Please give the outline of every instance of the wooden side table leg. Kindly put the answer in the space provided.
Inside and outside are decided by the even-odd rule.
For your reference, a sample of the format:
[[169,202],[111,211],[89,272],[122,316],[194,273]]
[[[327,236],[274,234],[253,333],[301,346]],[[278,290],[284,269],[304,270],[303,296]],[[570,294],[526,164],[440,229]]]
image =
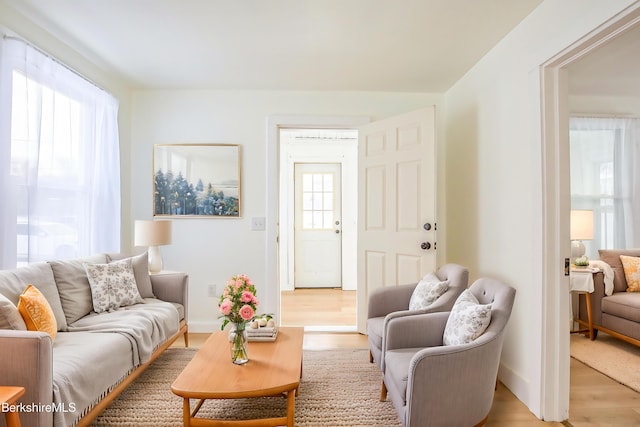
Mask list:
[[5,418],[7,427],[19,427],[22,425],[21,424],[18,412],[6,412],[5,414]]
[[592,313],[591,298],[591,294],[587,292],[585,295],[586,304],[587,312],[588,327],[589,333],[589,338],[590,340],[594,340],[594,334],[592,320]]

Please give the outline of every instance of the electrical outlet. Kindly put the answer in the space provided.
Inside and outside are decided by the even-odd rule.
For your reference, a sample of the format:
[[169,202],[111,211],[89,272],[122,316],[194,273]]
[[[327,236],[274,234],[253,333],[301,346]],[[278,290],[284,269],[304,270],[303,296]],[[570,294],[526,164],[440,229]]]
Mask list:
[[208,286],[208,296],[214,298],[217,296],[216,293],[216,286],[213,284],[212,284]]

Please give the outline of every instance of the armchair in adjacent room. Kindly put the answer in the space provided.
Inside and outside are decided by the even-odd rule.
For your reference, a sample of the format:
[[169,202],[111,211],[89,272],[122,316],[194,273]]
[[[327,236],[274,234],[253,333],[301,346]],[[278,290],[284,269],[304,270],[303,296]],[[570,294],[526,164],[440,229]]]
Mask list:
[[467,292],[462,294],[450,312],[432,313],[392,319],[389,323],[385,343],[383,377],[381,400],[385,400],[388,394],[404,426],[476,426],[485,424],[492,405],[506,326],[511,313],[515,297],[515,289],[497,280],[482,278],[473,283]]
[[[394,318],[434,312],[449,311],[460,294],[467,288],[469,275],[468,269],[460,265],[451,263],[442,266],[434,273],[430,273],[420,282],[413,284],[380,288],[373,291],[369,297],[368,306],[367,332],[370,351],[370,361],[376,363],[381,369],[384,362],[382,355],[385,333],[389,321]],[[410,309],[410,303],[417,286],[429,276],[436,280],[447,282],[446,291],[426,308]]]

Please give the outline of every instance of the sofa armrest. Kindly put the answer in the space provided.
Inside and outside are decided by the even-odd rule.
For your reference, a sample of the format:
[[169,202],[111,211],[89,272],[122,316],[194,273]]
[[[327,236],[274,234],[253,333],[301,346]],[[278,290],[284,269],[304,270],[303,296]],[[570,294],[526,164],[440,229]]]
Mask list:
[[368,303],[368,318],[383,317],[392,312],[407,310],[409,306],[409,302],[412,294],[418,283],[413,284],[379,288],[374,290],[370,295]]
[[[53,401],[53,370],[52,341],[50,336],[45,332],[10,330],[0,329],[0,384],[6,385],[21,386],[25,388],[26,392],[19,401],[25,404],[52,405]],[[23,425],[35,425],[42,426],[53,425],[53,412],[44,410],[25,412],[20,414]]]
[[493,338],[463,345],[433,347],[422,349],[414,355],[409,367],[406,402],[407,406],[406,418],[408,423],[422,425],[427,420],[435,425],[443,425],[451,423],[451,413],[442,409],[440,405],[448,406],[449,402],[443,402],[442,396],[455,396],[455,402],[465,402],[465,411],[460,412],[454,423],[456,425],[477,425],[490,411],[493,400],[502,345],[502,336],[494,336]]
[[189,278],[188,274],[180,272],[165,273],[150,275],[153,293],[158,299],[169,302],[180,303],[184,308],[185,323],[188,321],[188,292]]
[[383,351],[395,349],[441,346],[445,327],[450,313],[448,312],[440,312],[393,318],[388,324]]

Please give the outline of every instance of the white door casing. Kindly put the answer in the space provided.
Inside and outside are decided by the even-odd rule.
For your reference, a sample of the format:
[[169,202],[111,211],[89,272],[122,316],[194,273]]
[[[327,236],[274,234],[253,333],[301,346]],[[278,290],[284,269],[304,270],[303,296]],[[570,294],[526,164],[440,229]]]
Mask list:
[[435,245],[436,230],[435,220],[436,183],[435,158],[435,106],[370,123],[359,128],[358,231],[358,330],[364,334],[366,327],[367,305],[368,295],[376,289],[386,286],[395,286],[417,282],[428,272],[436,270]]
[[342,286],[342,242],[341,225],[342,221],[341,208],[341,163],[295,163],[295,215],[294,228],[295,264],[294,283],[296,288],[336,288]]

